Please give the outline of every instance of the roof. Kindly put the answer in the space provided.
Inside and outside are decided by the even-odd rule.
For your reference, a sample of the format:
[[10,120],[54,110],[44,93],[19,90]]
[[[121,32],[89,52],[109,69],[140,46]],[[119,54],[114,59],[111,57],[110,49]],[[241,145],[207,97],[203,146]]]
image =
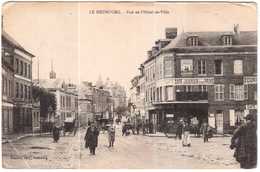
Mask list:
[[15,39],[6,32],[3,30],[2,31],[2,40],[5,40],[13,46],[18,49],[22,51],[28,55],[32,57],[36,57],[35,56],[23,48]]
[[199,38],[199,46],[217,46],[222,45],[221,38],[224,35],[232,35],[233,37],[233,41],[232,45],[256,45],[257,43],[257,32],[255,31],[242,31],[238,34],[234,34],[233,32],[229,32],[225,31],[227,32],[188,32],[182,33],[174,39],[165,47],[162,49],[164,50],[172,48],[185,47],[186,47],[186,39],[191,36],[198,36]]
[[[213,31],[208,31],[206,32],[188,32],[180,33],[176,38],[171,40],[171,42],[159,51],[153,56],[147,59],[144,63],[144,64],[150,61],[160,54],[161,51],[166,51],[172,49],[179,49],[180,51],[191,50],[196,49],[196,51],[201,51],[211,49],[211,52],[222,50],[228,51],[233,50],[238,52],[239,48],[233,48],[232,50],[232,47],[236,47],[240,45],[247,46],[253,46],[257,45],[257,31],[240,31],[238,35],[233,32],[227,31],[219,31],[221,32]],[[187,38],[191,36],[198,36],[199,38],[199,45],[197,46],[187,46],[186,43]],[[223,45],[221,41],[221,37],[225,35],[231,35],[233,38],[232,45],[227,47]]]

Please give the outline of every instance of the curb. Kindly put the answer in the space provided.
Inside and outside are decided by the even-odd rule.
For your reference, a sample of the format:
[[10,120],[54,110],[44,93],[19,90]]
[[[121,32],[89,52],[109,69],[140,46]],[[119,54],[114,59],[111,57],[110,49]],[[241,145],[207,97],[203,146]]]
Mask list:
[[20,136],[16,137],[18,138],[10,139],[2,139],[2,144],[10,143],[15,142],[22,139],[27,137],[31,137],[43,135],[47,135],[51,133],[36,133],[38,134],[35,133],[33,134],[27,134]]

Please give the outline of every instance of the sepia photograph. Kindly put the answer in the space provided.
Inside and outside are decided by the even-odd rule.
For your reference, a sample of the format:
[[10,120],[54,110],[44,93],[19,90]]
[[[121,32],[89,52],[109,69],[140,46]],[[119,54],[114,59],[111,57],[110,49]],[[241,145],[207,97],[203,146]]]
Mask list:
[[7,1],[2,3],[1,22],[1,66],[1,152],[2,169],[235,169],[257,169],[257,16],[257,2],[163,2],[151,1],[147,2],[55,1]]

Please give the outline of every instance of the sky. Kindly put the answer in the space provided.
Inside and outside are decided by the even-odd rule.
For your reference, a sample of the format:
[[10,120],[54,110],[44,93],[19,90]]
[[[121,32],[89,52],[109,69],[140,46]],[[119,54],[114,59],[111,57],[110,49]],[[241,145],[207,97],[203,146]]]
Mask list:
[[[100,75],[104,81],[108,76],[110,80],[115,81],[128,89],[130,88],[130,80],[135,76],[139,74],[138,67],[147,59],[147,51],[151,49],[157,39],[165,38],[165,27],[178,27],[178,33],[189,31],[233,31],[233,24],[239,24],[240,30],[257,30],[256,8],[255,4],[214,3],[123,3],[57,2],[10,2],[3,5],[4,30],[14,38],[27,50],[36,56],[33,60],[33,78],[37,78],[38,64],[39,60],[39,78],[48,78],[51,67],[51,61],[53,61],[54,69],[58,77],[77,84],[81,81],[89,81],[95,83]],[[120,11],[120,14],[94,14],[89,11],[93,10],[115,10]],[[127,11],[158,11],[163,10],[163,13],[155,14],[128,14]]]

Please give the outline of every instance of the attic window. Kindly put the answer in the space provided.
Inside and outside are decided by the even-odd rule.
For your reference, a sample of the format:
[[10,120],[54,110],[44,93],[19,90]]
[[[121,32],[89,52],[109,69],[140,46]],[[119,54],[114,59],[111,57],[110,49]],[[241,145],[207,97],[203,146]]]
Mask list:
[[192,36],[188,38],[187,41],[187,45],[190,46],[198,46],[199,40],[198,36]]
[[232,45],[232,35],[224,35],[222,38],[223,45]]

